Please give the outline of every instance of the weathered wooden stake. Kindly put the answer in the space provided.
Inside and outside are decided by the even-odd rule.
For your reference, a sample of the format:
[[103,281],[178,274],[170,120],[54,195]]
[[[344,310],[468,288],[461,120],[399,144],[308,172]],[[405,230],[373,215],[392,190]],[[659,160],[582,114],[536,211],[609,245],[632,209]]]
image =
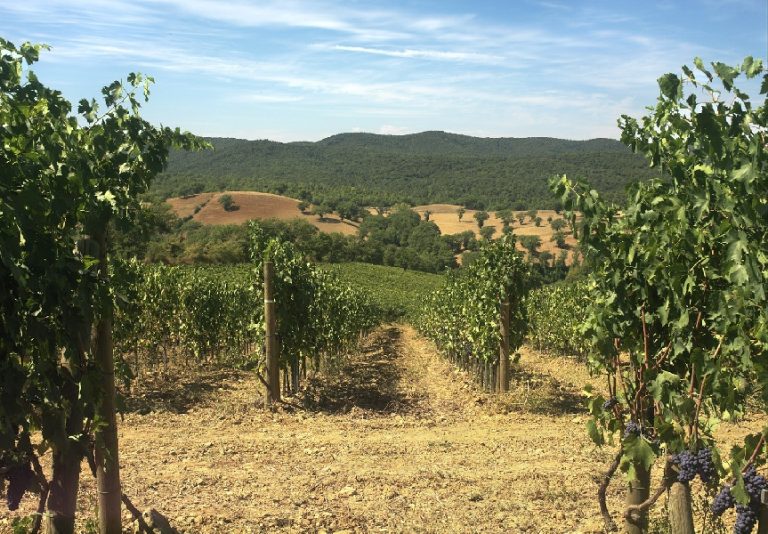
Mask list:
[[[650,496],[650,470],[639,464],[635,464],[635,471],[637,479],[632,482],[627,493],[626,502],[627,505],[639,505],[645,502]],[[648,530],[648,514],[647,510],[639,514],[638,518],[627,518],[625,524],[626,534],[646,534]]]
[[674,534],[695,534],[690,488],[687,483],[675,482],[671,486],[669,492],[668,511],[671,533]]
[[759,517],[758,522],[757,534],[768,534],[768,489],[763,489],[761,493],[761,505]]
[[[107,424],[98,429],[95,436],[95,458],[97,474],[99,530],[101,534],[118,534],[122,533],[121,514],[121,489],[118,452],[118,440],[115,401],[116,393],[115,388],[112,331],[113,317],[112,300],[106,297],[101,303],[101,315],[96,325],[95,347],[94,352],[100,371],[101,402],[97,406],[97,413],[100,420]],[[93,234],[99,248],[99,276],[108,281],[108,266],[106,228],[101,228]]]
[[500,311],[501,336],[500,351],[498,374],[498,392],[507,392],[509,389],[509,335],[510,313],[510,307],[509,298],[505,297],[501,304]]
[[265,343],[266,347],[266,379],[268,386],[265,392],[265,406],[280,401],[279,358],[276,334],[276,313],[274,295],[274,265],[272,261],[264,261],[264,312],[266,331]]

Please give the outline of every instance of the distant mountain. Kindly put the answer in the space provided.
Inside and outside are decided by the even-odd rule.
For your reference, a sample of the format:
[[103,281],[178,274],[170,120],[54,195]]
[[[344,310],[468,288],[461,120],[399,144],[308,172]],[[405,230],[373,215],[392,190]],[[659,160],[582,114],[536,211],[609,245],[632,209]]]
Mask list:
[[655,175],[643,158],[632,153],[618,141],[609,139],[575,141],[550,138],[479,138],[442,132],[424,132],[417,134],[396,136],[361,133],[338,134],[316,142],[282,143],[264,140],[253,141],[225,138],[209,138],[216,150],[194,153],[172,152],[168,170],[156,180],[154,191],[165,196],[177,196],[193,192],[227,190],[253,190],[285,194],[295,197],[334,201],[345,199],[368,205],[390,205],[397,202],[416,204],[439,203],[457,203],[472,208],[498,209],[507,207],[516,209],[556,207],[556,201],[548,190],[547,181],[550,176],[563,173],[588,179],[594,187],[610,198],[621,198],[628,183]]

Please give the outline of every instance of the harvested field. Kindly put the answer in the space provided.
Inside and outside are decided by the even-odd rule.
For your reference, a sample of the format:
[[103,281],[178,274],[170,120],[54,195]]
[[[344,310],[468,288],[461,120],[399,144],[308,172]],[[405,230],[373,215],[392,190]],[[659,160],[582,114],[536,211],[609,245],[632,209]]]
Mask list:
[[[323,232],[330,233],[337,232],[349,235],[357,233],[357,225],[348,221],[342,221],[335,215],[326,215],[321,219],[315,215],[305,214],[299,211],[298,207],[299,201],[288,197],[266,193],[245,191],[231,191],[223,193],[203,193],[187,197],[169,199],[168,201],[178,216],[183,217],[192,215],[193,219],[204,224],[241,224],[252,219],[261,219],[274,218],[286,220],[295,219],[303,219],[311,223]],[[237,209],[227,212],[219,202],[219,198],[225,194],[231,196]],[[201,206],[198,212],[193,213],[197,206]]]

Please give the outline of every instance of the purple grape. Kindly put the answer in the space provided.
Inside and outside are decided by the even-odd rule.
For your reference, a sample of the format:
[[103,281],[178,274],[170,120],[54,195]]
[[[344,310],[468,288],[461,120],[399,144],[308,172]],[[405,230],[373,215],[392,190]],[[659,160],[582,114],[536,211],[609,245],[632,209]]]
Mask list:
[[671,461],[679,467],[678,476],[678,481],[685,483],[692,481],[696,476],[698,472],[698,467],[697,456],[689,451],[683,451],[671,457]]
[[616,397],[611,397],[603,403],[603,410],[608,411],[608,410],[612,410],[618,403],[618,399],[614,398]]
[[736,506],[737,516],[734,528],[734,534],[751,534],[752,531],[757,522],[757,512],[750,506],[738,505]]
[[642,431],[642,427],[634,421],[629,421],[625,427],[624,436],[625,439],[631,435],[640,435]]
[[28,464],[18,464],[11,468],[7,475],[7,478],[9,482],[7,490],[7,505],[10,512],[18,509],[20,503],[31,481],[34,477],[34,473]]
[[717,517],[721,516],[726,510],[735,506],[735,500],[731,492],[731,485],[724,485],[714,499],[711,508],[713,514]]
[[716,479],[717,475],[712,456],[712,450],[709,448],[703,448],[696,452],[697,471],[703,483],[707,484]]

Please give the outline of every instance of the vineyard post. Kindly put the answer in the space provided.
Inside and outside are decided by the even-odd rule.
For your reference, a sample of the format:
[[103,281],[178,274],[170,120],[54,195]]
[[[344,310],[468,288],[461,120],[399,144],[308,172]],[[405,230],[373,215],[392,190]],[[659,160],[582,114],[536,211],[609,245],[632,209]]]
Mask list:
[[500,307],[500,321],[501,335],[499,363],[498,382],[498,392],[507,392],[509,389],[509,358],[510,344],[509,337],[510,315],[510,306],[509,297],[505,295]]
[[690,486],[686,483],[676,481],[670,486],[668,503],[669,509],[669,517],[671,532],[674,534],[695,534],[693,522],[693,516]]
[[266,349],[266,375],[267,387],[265,393],[265,405],[268,406],[280,400],[279,373],[276,333],[276,315],[274,295],[274,265],[272,261],[264,261],[264,312],[266,331],[265,341]]
[[758,522],[757,534],[768,534],[768,489],[763,489],[761,493],[761,504],[760,513],[759,517]]
[[[636,479],[631,482],[629,490],[626,497],[626,503],[628,507],[642,505],[650,497],[650,469],[638,463],[634,464]],[[648,530],[648,513],[646,509],[635,515],[627,515],[625,524],[626,534],[646,534]]]
[[[97,412],[99,418],[107,424],[97,430],[95,438],[95,459],[97,472],[99,530],[103,534],[118,534],[122,532],[121,515],[121,489],[119,467],[117,424],[116,420],[113,348],[112,332],[113,312],[111,297],[107,297],[101,301],[101,314],[96,325],[95,354],[100,370],[101,400],[98,405]],[[94,238],[98,246],[99,275],[106,284],[109,278],[108,267],[106,230],[103,226],[94,233]]]

